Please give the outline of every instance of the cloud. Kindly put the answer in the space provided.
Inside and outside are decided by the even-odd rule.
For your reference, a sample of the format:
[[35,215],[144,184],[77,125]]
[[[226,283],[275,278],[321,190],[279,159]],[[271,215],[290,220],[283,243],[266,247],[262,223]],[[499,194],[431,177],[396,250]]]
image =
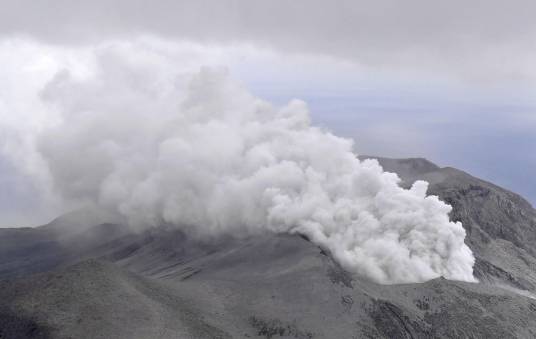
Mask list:
[[[15,72],[1,95],[10,111],[1,111],[6,118],[20,109],[27,113],[26,119],[0,120],[2,154],[24,173],[36,178],[35,183],[58,201],[68,203],[93,204],[119,215],[138,227],[172,224],[195,236],[215,236],[226,234],[242,237],[265,232],[301,233],[328,250],[345,268],[381,283],[419,282],[442,276],[452,279],[474,281],[472,271],[474,259],[470,249],[464,244],[465,232],[461,224],[449,221],[450,207],[433,196],[426,196],[427,183],[417,181],[409,191],[400,187],[397,175],[384,172],[375,160],[360,162],[353,152],[353,143],[311,125],[308,107],[302,100],[291,100],[288,104],[277,107],[253,95],[241,84],[232,79],[225,68],[202,68],[199,72],[183,67],[184,60],[175,61],[169,54],[156,52],[144,44],[107,44],[81,53],[80,58],[72,58],[68,52],[51,48],[56,64],[36,69],[26,75]],[[33,114],[37,117],[51,117],[36,126],[31,122]],[[31,104],[29,112],[16,105],[17,100]],[[29,53],[34,65],[40,65],[39,58]],[[17,66],[19,58],[9,61]],[[35,71],[42,77],[31,77]]]
[[488,83],[499,84],[505,80],[535,82],[536,70],[533,61],[536,54],[536,25],[532,13],[536,12],[536,4],[530,0],[452,1],[439,3],[422,0],[337,1],[305,0],[291,1],[187,1],[99,0],[81,3],[63,0],[42,2],[20,0],[3,3],[0,15],[0,34],[25,34],[55,43],[76,44],[148,34],[180,40],[184,39],[213,44],[231,45],[237,43],[271,48],[285,53],[316,54],[334,56],[379,69],[408,70],[413,73],[427,70]]

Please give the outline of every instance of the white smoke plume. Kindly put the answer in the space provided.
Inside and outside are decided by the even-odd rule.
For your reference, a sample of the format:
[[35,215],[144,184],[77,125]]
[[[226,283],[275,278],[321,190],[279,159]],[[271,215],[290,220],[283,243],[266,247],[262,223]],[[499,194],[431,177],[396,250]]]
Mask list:
[[[474,256],[464,242],[465,232],[461,224],[449,221],[450,207],[434,196],[426,196],[427,183],[418,180],[409,191],[400,187],[398,175],[384,172],[375,160],[359,161],[353,151],[352,141],[338,137],[311,125],[307,105],[296,99],[279,108],[250,94],[242,85],[232,80],[225,69],[203,68],[198,72],[177,74],[154,63],[133,60],[131,54],[119,53],[110,48],[98,51],[85,71],[76,70],[66,64],[38,89],[32,109],[45,110],[50,119],[33,130],[31,139],[4,135],[3,153],[9,155],[19,154],[15,162],[40,179],[64,201],[86,201],[119,213],[135,225],[171,224],[201,236],[226,234],[245,236],[262,232],[303,233],[315,243],[330,250],[334,257],[346,268],[380,283],[420,282],[441,276],[451,279],[473,281]],[[33,153],[30,165],[21,160],[20,152]],[[0,127],[13,134],[14,128],[5,121]]]

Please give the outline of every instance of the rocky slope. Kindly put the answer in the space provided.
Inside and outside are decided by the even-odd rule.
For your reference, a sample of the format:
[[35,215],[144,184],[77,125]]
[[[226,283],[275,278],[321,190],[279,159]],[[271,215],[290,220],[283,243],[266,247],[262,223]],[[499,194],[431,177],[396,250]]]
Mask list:
[[536,338],[536,300],[532,298],[536,283],[535,255],[536,213],[530,204],[515,194],[451,168],[441,168],[423,159],[378,159],[386,170],[398,172],[406,186],[418,179],[429,180],[431,192],[453,205],[452,218],[463,222],[468,234],[466,241],[477,257],[475,273],[481,282],[477,284],[448,281],[442,278],[420,284],[382,286],[346,272],[324,251],[299,235],[267,235],[244,239],[192,240],[173,228],[160,227],[136,233],[120,225],[103,224],[73,215],[60,218],[50,225],[33,229],[12,229],[0,230],[0,332],[0,338],[339,338]]

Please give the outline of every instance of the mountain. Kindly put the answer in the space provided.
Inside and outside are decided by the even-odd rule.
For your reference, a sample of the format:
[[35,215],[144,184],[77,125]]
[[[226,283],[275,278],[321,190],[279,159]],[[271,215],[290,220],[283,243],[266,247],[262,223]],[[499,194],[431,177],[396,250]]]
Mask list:
[[63,216],[48,225],[36,228],[0,229],[0,338],[484,338],[536,338],[536,256],[536,212],[530,204],[516,194],[452,168],[441,168],[424,159],[377,159],[385,169],[399,174],[405,187],[422,178],[430,182],[429,192],[452,204],[451,219],[462,221],[467,233],[466,241],[476,256],[475,274],[481,283],[454,282],[440,278],[420,284],[379,285],[345,271],[324,251],[303,236],[268,234],[246,238],[192,239],[176,229],[164,226],[136,232],[125,226],[106,223],[78,213]]

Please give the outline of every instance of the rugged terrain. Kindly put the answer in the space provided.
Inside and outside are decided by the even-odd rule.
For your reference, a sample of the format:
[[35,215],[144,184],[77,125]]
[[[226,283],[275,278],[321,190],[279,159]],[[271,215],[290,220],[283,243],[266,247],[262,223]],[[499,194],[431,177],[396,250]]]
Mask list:
[[418,178],[430,181],[429,193],[438,195],[453,206],[452,219],[462,221],[467,233],[466,241],[476,256],[475,274],[481,282],[477,284],[450,281],[440,278],[421,284],[379,285],[344,271],[328,254],[300,235],[266,235],[240,239],[193,240],[174,228],[166,226],[135,232],[124,226],[104,223],[78,212],[64,216],[40,228],[0,229],[0,338],[485,338],[536,338],[536,273],[536,210],[520,196],[452,168],[441,168],[424,159],[378,159],[386,170],[398,173],[407,187]]

